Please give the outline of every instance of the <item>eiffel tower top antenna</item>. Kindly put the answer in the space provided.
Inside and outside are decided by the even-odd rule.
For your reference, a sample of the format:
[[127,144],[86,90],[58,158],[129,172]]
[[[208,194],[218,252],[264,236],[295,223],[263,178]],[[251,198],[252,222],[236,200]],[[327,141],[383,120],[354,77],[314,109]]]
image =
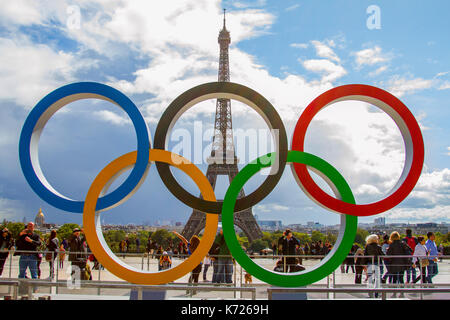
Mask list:
[[223,29],[226,29],[226,9],[225,8],[223,9],[224,13],[224,22]]

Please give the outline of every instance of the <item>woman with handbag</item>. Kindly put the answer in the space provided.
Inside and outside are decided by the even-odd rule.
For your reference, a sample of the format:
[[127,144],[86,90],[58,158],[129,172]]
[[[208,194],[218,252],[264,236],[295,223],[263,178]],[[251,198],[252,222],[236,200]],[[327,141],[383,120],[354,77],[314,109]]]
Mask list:
[[[400,235],[397,231],[393,231],[390,236],[390,243],[386,256],[390,257],[386,259],[389,261],[389,271],[393,276],[393,283],[397,284],[401,287],[404,283],[404,274],[407,268],[409,268],[412,264],[409,258],[405,257],[411,255],[411,250],[409,246],[404,242],[400,240]],[[404,297],[404,293],[400,293],[400,298]],[[396,293],[394,293],[392,297],[396,297]]]
[[57,234],[55,230],[52,230],[49,238],[47,241],[46,248],[47,246],[46,260],[49,264],[50,276],[47,278],[51,280],[54,279],[54,262],[57,256],[59,245],[59,241],[57,237]]
[[[428,255],[428,251],[426,247],[425,246],[425,238],[421,236],[418,237],[418,242],[419,242],[415,247],[415,248],[413,256],[413,267],[419,266],[421,273],[417,278],[413,280],[413,283],[417,283],[420,279],[422,279],[422,283],[427,283],[427,277],[426,275],[427,271],[427,267],[429,264]],[[419,262],[419,264],[416,263]]]

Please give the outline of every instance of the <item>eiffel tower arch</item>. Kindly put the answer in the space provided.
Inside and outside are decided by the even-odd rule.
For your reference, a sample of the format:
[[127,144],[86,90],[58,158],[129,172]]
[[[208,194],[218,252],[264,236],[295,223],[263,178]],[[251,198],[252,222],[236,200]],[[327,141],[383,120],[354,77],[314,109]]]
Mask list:
[[[222,175],[228,176],[230,183],[238,173],[238,160],[235,154],[232,126],[231,103],[230,99],[217,99],[213,139],[211,155],[208,159],[208,165],[206,177],[215,191],[217,176]],[[229,55],[229,45],[231,42],[230,32],[226,29],[225,10],[224,11],[224,21],[223,28],[219,34],[218,40],[220,47],[220,53],[218,77],[219,82],[230,82]],[[261,238],[263,235],[252,213],[252,207],[234,214],[234,224],[240,228],[247,236],[249,242]],[[189,219],[182,232],[182,234],[186,239],[190,239],[194,235],[199,233],[205,226],[206,218],[204,213],[198,210],[194,209]],[[238,199],[246,196],[243,188],[238,195]]]

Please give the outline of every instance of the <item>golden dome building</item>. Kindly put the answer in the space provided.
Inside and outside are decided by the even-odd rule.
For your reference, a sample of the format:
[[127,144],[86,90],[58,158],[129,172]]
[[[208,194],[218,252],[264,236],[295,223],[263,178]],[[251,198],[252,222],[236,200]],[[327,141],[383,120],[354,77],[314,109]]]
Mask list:
[[37,214],[35,218],[35,226],[38,227],[43,227],[43,226],[45,222],[45,218],[41,208],[40,208],[38,213]]

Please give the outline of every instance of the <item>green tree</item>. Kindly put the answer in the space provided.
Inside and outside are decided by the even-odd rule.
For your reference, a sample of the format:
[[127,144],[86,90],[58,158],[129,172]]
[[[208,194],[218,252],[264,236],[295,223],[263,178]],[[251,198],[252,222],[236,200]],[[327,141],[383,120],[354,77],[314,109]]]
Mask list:
[[255,252],[259,252],[261,250],[266,248],[267,246],[267,242],[261,239],[255,239],[250,245],[250,249],[254,251]]
[[159,229],[152,234],[151,239],[157,243],[158,245],[162,245],[164,247],[162,248],[167,248],[171,239],[174,240],[178,238],[172,233],[164,229]]
[[23,223],[19,222],[9,222],[6,224],[6,228],[11,232],[13,238],[16,239],[18,238],[19,234],[23,229],[24,231],[25,226]]
[[323,241],[325,240],[325,236],[319,231],[316,230],[312,231],[311,240],[312,242],[316,242],[320,240]]
[[325,240],[329,241],[333,246],[336,242],[337,238],[337,236],[331,233],[328,233]]
[[366,230],[358,228],[356,233],[355,240],[354,242],[360,244],[362,246],[366,245],[365,244],[365,240],[366,238],[369,234],[370,233]]
[[246,248],[250,247],[249,246],[249,242],[247,237],[246,236],[242,236],[238,235],[237,238],[237,239],[241,246],[242,246]]
[[305,233],[293,232],[294,237],[298,239],[303,246],[306,243],[310,243],[311,241],[311,237],[307,234]]
[[104,238],[108,245],[110,249],[114,252],[118,252],[119,250],[119,244],[124,238],[125,240],[125,232],[122,230],[110,230],[106,232],[104,232]]

